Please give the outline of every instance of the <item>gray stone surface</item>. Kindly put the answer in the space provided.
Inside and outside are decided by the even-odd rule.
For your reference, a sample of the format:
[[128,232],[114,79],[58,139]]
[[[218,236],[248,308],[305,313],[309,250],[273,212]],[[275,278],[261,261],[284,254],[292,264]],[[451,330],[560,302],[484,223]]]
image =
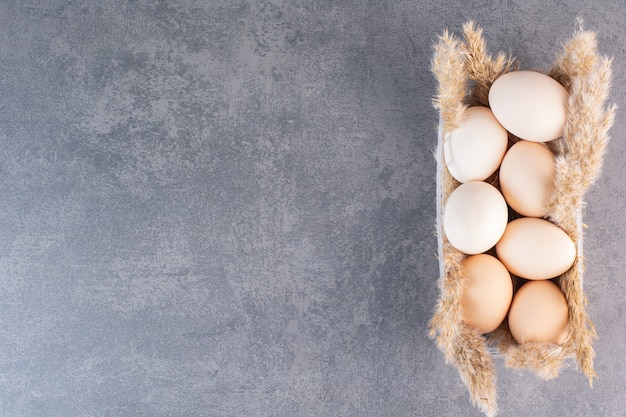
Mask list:
[[[478,416],[463,384],[425,333],[437,296],[434,164],[437,116],[429,101],[436,85],[429,69],[432,42],[446,25],[456,32],[467,18],[483,26],[491,51],[503,50],[517,56],[525,68],[548,69],[561,43],[575,30],[575,16],[583,15],[587,27],[598,31],[602,51],[615,57],[612,101],[626,107],[624,1],[589,2],[435,1],[142,1],[2,0],[0,8],[0,417],[152,416]],[[626,122],[620,111],[601,180],[591,191],[585,213],[587,270],[585,281],[591,315],[599,330],[596,367],[600,377],[592,390],[578,371],[567,368],[558,379],[546,383],[529,374],[498,367],[501,416],[625,416],[626,288],[624,281],[626,240],[624,163]]]

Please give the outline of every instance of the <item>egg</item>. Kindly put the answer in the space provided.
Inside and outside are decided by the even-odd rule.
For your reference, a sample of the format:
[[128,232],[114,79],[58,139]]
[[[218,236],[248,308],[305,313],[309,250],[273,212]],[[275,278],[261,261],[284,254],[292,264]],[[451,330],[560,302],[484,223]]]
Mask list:
[[461,183],[485,179],[495,172],[501,162],[507,148],[508,138],[507,132],[497,120],[489,108],[481,106],[467,108],[463,115],[463,119],[458,128],[449,133],[443,142],[444,160],[451,175]]
[[566,339],[568,327],[568,306],[565,298],[556,284],[548,280],[529,281],[520,288],[513,298],[508,316],[508,324],[513,337],[519,344],[532,342],[560,344]]
[[513,220],[507,225],[503,235],[496,245],[497,256],[511,273],[520,277],[532,280],[538,280],[554,278],[566,272],[574,263],[576,256],[576,247],[568,235],[561,229],[552,223],[543,219],[526,217]]
[[511,303],[513,292],[512,280],[509,273],[503,264],[493,256],[486,254],[479,254],[466,257],[461,264],[462,273],[466,280],[461,300],[463,311],[462,319],[466,324],[479,330],[483,333],[488,333],[496,329],[505,318]]
[[505,129],[520,138],[536,142],[546,142],[562,137],[566,111],[566,105],[569,95],[565,88],[554,79],[544,74],[533,71],[513,71],[505,74],[497,78],[491,86],[488,97],[489,105],[496,118]]
[[503,195],[508,204],[517,212],[522,215],[532,217],[542,217],[548,214],[547,204],[554,193],[556,172],[554,155],[544,144],[522,140],[514,144],[506,153],[502,161],[499,172],[500,187]]
[[495,245],[503,234],[507,224],[508,212],[506,203],[501,193],[493,186],[487,183],[478,181],[472,181],[460,185],[448,197],[444,211],[443,225],[444,233],[451,245],[462,252],[468,254],[478,254],[486,251]]

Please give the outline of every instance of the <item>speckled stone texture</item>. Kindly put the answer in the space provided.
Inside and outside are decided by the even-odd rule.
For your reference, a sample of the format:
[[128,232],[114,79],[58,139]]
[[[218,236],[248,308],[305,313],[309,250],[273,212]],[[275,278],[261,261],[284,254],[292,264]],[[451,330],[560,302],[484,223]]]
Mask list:
[[[624,2],[458,1],[229,1],[3,0],[0,7],[0,416],[14,417],[449,416],[479,416],[457,374],[425,333],[438,295],[435,227],[435,147],[437,115],[430,102],[436,84],[429,70],[432,42],[446,25],[455,32],[470,17],[483,27],[490,47],[517,55],[525,68],[548,69],[560,47],[576,27],[575,16],[583,15],[587,27],[598,31],[601,50],[615,57],[612,101],[626,107]],[[587,270],[585,286],[598,332],[596,368],[600,376],[593,390],[575,369],[565,370],[559,379],[548,382],[498,365],[501,416],[624,416],[626,336],[625,286],[626,242],[624,160],[626,123],[620,110],[602,179],[589,195],[585,213]]]

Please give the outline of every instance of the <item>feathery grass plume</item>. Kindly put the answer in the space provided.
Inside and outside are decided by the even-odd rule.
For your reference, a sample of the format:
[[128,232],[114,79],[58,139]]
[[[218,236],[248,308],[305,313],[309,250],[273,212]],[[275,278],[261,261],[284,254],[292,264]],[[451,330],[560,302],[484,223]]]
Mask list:
[[[593,339],[597,339],[597,334],[593,323],[586,312],[586,308],[588,301],[582,289],[582,277],[577,265],[575,265],[563,275],[560,280],[560,284],[561,290],[565,296],[568,303],[569,313],[569,333],[568,338],[564,344],[564,349],[569,353],[573,353],[579,366],[584,374],[588,379],[590,386],[593,386],[593,380],[597,375],[593,367],[593,362],[595,358],[595,352],[593,348]],[[578,259],[575,263],[582,262]]]
[[545,380],[556,378],[562,365],[565,356],[562,347],[557,345],[546,343],[523,343],[516,348],[510,350],[506,358],[506,367],[511,368],[526,368],[533,371]]
[[[466,255],[452,246],[440,230],[438,238],[442,241],[442,257],[444,267],[439,280],[440,296],[433,316],[429,324],[430,328],[429,334],[431,338],[436,338],[437,345],[444,354],[446,362],[455,366],[469,390],[472,403],[489,416],[495,416],[497,408],[496,397],[495,373],[492,360],[484,339],[478,331],[463,324],[461,318],[463,313],[461,302],[462,295],[467,279],[462,273],[461,264]],[[467,107],[468,79],[465,64],[466,55],[460,42],[445,29],[434,49],[434,54],[431,64],[431,68],[438,81],[437,94],[432,103],[439,110],[442,126],[441,133],[443,141],[447,134],[457,128]],[[440,155],[438,162],[441,166],[441,198],[443,206],[451,193],[459,184],[451,175]],[[441,155],[441,149],[437,148],[437,154]]]
[[595,32],[579,30],[569,41],[564,44],[562,53],[556,57],[555,63],[548,74],[550,76],[559,82],[569,91],[570,89],[570,82],[573,77],[578,77],[587,75],[597,57],[597,41]]
[[[444,135],[457,128],[466,108],[465,99],[468,87],[467,82],[467,77],[464,70],[464,57],[459,40],[446,29],[439,37],[438,43],[434,45],[434,52],[430,67],[438,82],[437,94],[433,100],[433,105],[439,110],[442,126],[442,134]],[[443,241],[443,263],[445,267],[439,280],[440,296],[434,315],[430,323],[430,337],[437,337],[438,346],[446,355],[446,361],[452,361],[454,337],[459,333],[460,318],[462,314],[460,300],[465,281],[461,275],[460,264],[465,255],[450,245],[445,236],[439,236]],[[441,159],[438,164],[443,164],[441,172],[442,177],[442,204],[458,184],[451,175]],[[441,154],[442,149],[438,149],[436,153]]]
[[444,259],[445,269],[440,281],[440,296],[435,313],[430,323],[430,338],[436,337],[438,347],[445,355],[446,363],[451,364],[456,367],[462,380],[469,389],[471,402],[489,417],[495,416],[497,411],[497,392],[493,362],[484,339],[478,330],[469,327],[461,321],[462,314],[461,297],[467,278],[462,274],[461,263],[465,255],[450,245],[444,235]]
[[556,192],[550,204],[552,220],[567,231],[576,228],[574,216],[577,208],[581,207],[584,194],[600,175],[604,156],[610,138],[608,132],[614,121],[615,105],[605,107],[611,76],[611,59],[596,56],[589,71],[571,79],[569,97],[566,106],[566,119],[563,138],[557,144],[556,170]]
[[[580,30],[563,46],[564,52],[557,60],[551,72],[564,81],[570,94],[566,106],[566,119],[563,138],[557,142],[556,157],[556,191],[549,205],[551,213],[550,219],[564,230],[576,242],[584,237],[579,235],[577,213],[582,207],[585,193],[600,175],[604,156],[610,138],[608,132],[613,123],[616,109],[615,105],[606,105],[611,79],[611,59],[598,55],[596,36],[593,32]],[[592,346],[592,340],[597,338],[595,328],[586,311],[587,299],[582,288],[582,272],[584,265],[582,257],[578,257],[574,266],[560,278],[560,287],[568,302],[570,325],[570,335],[565,347],[575,355],[578,363],[591,385],[597,376],[593,368],[595,353]]]
[[477,27],[473,21],[468,21],[463,26],[463,30],[465,41],[464,48],[468,57],[465,62],[468,75],[475,83],[471,93],[473,99],[479,104],[484,106],[488,106],[488,95],[490,87],[497,77],[514,69],[514,58],[500,53],[494,58],[487,51],[486,43],[483,37],[483,33],[482,28]]
[[464,70],[465,53],[464,54],[459,40],[446,29],[439,37],[439,42],[434,45],[434,53],[431,63],[431,69],[437,79],[438,83],[437,93],[433,100],[434,107],[438,109],[443,120],[443,131],[444,135],[457,128],[460,121],[466,108],[465,99],[468,89],[468,84],[467,75]]
[[469,389],[472,404],[477,407],[489,417],[494,417],[497,413],[497,397],[496,378],[493,361],[483,338],[479,331],[461,323],[460,332],[455,342],[454,349],[454,359],[453,364],[458,369],[462,380]]

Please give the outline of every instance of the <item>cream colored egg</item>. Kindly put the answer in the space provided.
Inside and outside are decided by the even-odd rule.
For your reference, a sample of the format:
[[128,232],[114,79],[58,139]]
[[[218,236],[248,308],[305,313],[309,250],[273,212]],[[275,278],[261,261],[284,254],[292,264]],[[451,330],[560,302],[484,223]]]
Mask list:
[[532,342],[560,344],[566,339],[568,327],[568,306],[565,298],[556,284],[548,280],[528,281],[516,293],[512,301],[508,317],[508,323],[512,335],[519,344]]
[[573,242],[564,231],[552,223],[543,219],[526,217],[517,219],[508,224],[504,233],[496,246],[497,256],[512,274],[531,280],[540,280],[553,278],[562,274],[571,267],[576,257],[576,248]]
[[443,225],[444,233],[452,246],[467,254],[476,254],[484,252],[494,246],[502,235],[507,225],[508,215],[506,202],[500,192],[493,186],[487,183],[478,181],[473,181],[461,185],[454,190],[448,198],[444,212]]
[[477,106],[466,109],[459,127],[447,135],[443,144],[444,157],[446,165],[451,175],[460,182],[479,181],[484,180],[496,171],[506,151],[508,140],[508,135],[506,131],[494,116],[489,107]]
[[554,155],[546,146],[540,143],[525,141],[519,141],[508,150],[503,159],[500,167],[499,176],[501,191],[507,202],[515,211],[522,215],[532,217],[542,217],[548,214],[547,204],[554,193],[556,171]]
[[486,254],[470,255],[462,261],[461,266],[463,275],[467,280],[461,300],[463,311],[462,319],[466,324],[479,330],[483,333],[487,333],[496,329],[505,318],[511,303],[513,292],[513,287],[510,275],[504,265],[494,257]]
[[565,121],[565,111],[568,94],[565,88],[554,79],[544,74],[533,71],[514,71],[503,75],[496,79],[489,90],[489,104],[497,120],[510,132],[520,138],[536,142],[547,142],[563,136],[563,128]]

